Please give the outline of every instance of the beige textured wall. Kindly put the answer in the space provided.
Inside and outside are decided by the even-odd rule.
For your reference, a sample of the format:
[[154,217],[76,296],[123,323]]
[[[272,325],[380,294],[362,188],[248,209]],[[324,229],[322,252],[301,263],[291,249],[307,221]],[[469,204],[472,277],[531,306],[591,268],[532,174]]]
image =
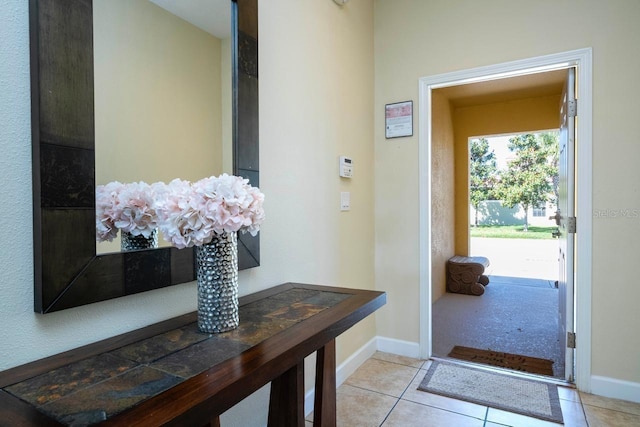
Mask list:
[[[262,266],[240,273],[240,294],[245,294],[289,281],[372,289],[374,285],[373,158],[373,94],[374,82],[373,41],[373,3],[369,0],[351,0],[343,9],[329,1],[270,0],[260,3],[260,141],[261,187],[266,195],[265,207],[267,218],[262,231]],[[0,343],[0,370],[5,369],[195,310],[196,296],[194,283],[179,285],[45,315],[33,313],[33,250],[31,242],[31,158],[29,85],[28,3],[21,0],[6,0],[0,6],[0,33],[4,44],[0,54],[0,68],[7,81],[0,98],[3,125],[0,129],[1,162],[4,179],[1,187],[2,199],[16,202],[2,206],[2,229],[6,238],[0,252],[0,265],[12,267],[0,270]],[[337,342],[338,364],[376,335],[373,316],[347,332]],[[266,424],[264,405],[250,399],[242,413],[244,419],[222,425],[262,426]],[[355,175],[350,181],[338,177],[338,156],[351,155],[355,163]],[[339,212],[340,191],[351,191],[351,212]]]
[[636,286],[635,257],[640,251],[640,217],[604,216],[602,212],[640,209],[640,170],[637,166],[640,150],[637,137],[640,133],[640,103],[640,86],[636,84],[640,69],[640,56],[636,55],[640,29],[636,22],[640,14],[640,2],[633,0],[605,2],[597,0],[542,0],[534,2],[507,2],[499,0],[375,0],[375,113],[376,287],[382,290],[394,289],[394,298],[377,317],[378,335],[415,342],[419,341],[418,178],[418,130],[413,137],[391,142],[384,140],[384,103],[411,99],[418,101],[418,81],[421,77],[588,47],[593,48],[593,192],[592,329],[592,375],[640,383],[640,334],[626,333],[637,328],[637,302],[640,298],[640,287]]
[[175,178],[194,180],[220,173],[222,163],[221,86],[221,41],[146,0],[95,0],[94,5],[94,57],[96,152],[96,183],[101,184],[116,180],[123,182],[140,181],[148,182],[169,181]]
[[526,132],[554,129],[559,128],[559,111],[560,95],[534,98],[530,98],[506,102],[464,107],[454,109],[455,145],[455,167],[456,171],[455,196],[455,217],[456,229],[455,250],[458,255],[469,255],[469,138],[511,133]]
[[[261,233],[262,266],[240,274],[241,293],[246,293],[288,281],[323,284],[366,289],[374,289],[373,154],[373,3],[369,0],[351,0],[342,8],[331,1],[270,0],[261,4],[259,14],[260,59],[260,182],[265,195],[266,220]],[[373,315],[345,333],[337,340],[337,359],[338,365],[376,335]],[[340,178],[338,172],[339,155],[352,156],[355,173],[351,179]],[[340,212],[340,194],[343,190],[351,193],[351,211]],[[312,384],[313,371],[309,368],[307,385]]]
[[431,180],[431,200],[432,216],[431,220],[432,242],[431,252],[432,302],[437,301],[446,291],[446,261],[455,254],[454,242],[456,234],[455,219],[455,197],[456,191],[455,186],[456,170],[455,163],[453,111],[447,98],[434,91],[432,95],[432,115]]

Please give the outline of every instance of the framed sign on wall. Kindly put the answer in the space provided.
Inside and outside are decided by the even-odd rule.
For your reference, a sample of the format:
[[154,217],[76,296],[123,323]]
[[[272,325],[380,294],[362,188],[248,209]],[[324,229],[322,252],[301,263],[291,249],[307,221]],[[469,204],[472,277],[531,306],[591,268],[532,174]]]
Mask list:
[[404,101],[385,105],[385,136],[387,139],[391,138],[411,136],[413,135],[413,101]]

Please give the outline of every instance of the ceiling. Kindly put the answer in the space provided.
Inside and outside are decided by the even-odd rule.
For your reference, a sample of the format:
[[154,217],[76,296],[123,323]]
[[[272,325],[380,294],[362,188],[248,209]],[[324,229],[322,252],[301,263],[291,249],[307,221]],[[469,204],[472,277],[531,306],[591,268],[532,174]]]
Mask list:
[[[515,100],[561,94],[566,74],[566,70],[555,70],[519,76],[498,79],[482,82],[465,84],[436,89],[441,94],[448,98],[454,107],[464,107],[502,102],[507,102]],[[221,39],[229,37],[231,30],[231,0],[149,0],[160,7]]]
[[465,84],[436,89],[438,93],[448,98],[454,107],[464,107],[510,101],[522,99],[554,95],[561,95],[567,70],[555,70],[520,76],[497,79],[483,82]]
[[192,24],[220,39],[229,38],[231,31],[231,0],[149,0],[149,1]]

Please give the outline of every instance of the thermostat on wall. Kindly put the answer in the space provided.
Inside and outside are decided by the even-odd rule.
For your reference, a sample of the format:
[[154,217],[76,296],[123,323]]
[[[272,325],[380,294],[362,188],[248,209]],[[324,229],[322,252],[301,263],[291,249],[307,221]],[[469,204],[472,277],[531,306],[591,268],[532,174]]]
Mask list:
[[339,172],[340,176],[341,177],[348,178],[352,178],[353,172],[353,164],[352,159],[344,156],[340,156]]

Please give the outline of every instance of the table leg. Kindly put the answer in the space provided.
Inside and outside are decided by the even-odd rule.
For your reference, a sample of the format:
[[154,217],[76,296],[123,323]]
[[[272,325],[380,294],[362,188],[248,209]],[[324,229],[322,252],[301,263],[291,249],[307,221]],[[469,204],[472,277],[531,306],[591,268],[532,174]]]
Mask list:
[[219,419],[219,417],[214,417],[216,418],[211,419],[209,423],[205,424],[203,427],[221,427]]
[[268,426],[273,427],[304,427],[305,422],[304,417],[304,361],[302,361],[271,382],[270,402],[269,407]]
[[332,340],[322,348],[317,351],[315,391],[314,412],[314,427],[336,427],[336,355],[335,340]]

